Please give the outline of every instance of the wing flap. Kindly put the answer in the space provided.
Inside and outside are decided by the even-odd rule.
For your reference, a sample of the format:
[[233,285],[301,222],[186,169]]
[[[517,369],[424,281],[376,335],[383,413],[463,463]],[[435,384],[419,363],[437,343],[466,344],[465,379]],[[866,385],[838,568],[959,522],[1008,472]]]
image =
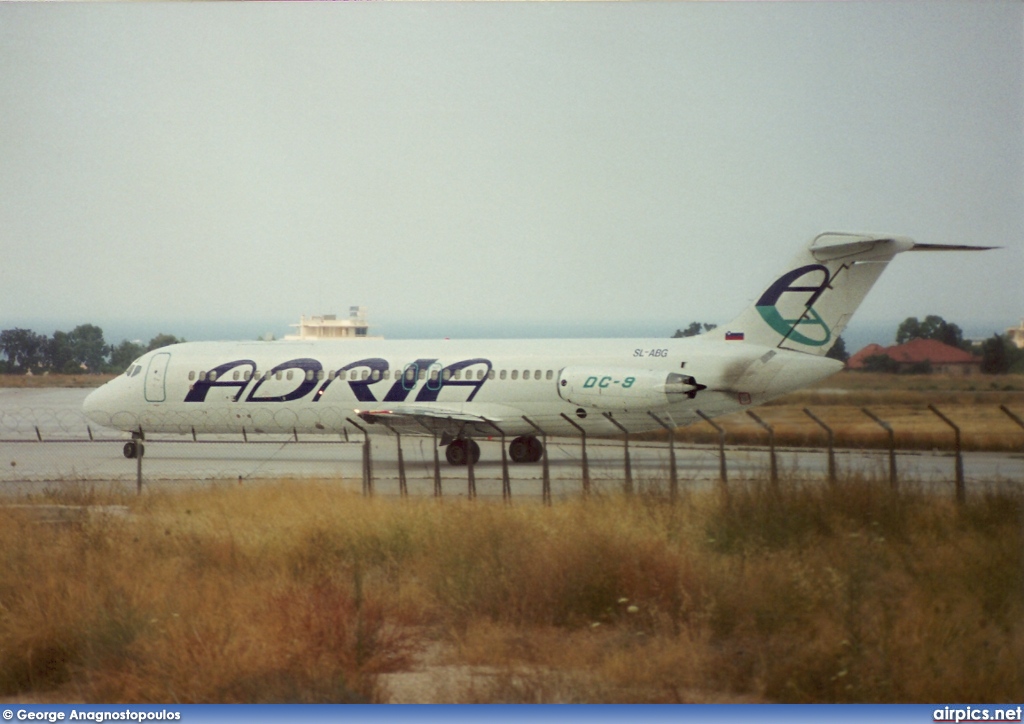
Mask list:
[[356,411],[358,417],[370,424],[380,424],[395,432],[404,433],[448,433],[454,435],[464,431],[468,426],[471,432],[478,434],[494,434],[493,422],[499,422],[501,418],[493,418],[465,412],[459,408],[421,405],[397,405],[390,407]]

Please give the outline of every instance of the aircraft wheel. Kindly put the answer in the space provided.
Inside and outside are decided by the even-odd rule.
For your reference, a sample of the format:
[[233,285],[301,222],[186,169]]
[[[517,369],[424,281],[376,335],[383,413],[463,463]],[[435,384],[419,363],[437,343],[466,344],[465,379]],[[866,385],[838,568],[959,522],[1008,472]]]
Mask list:
[[123,449],[123,454],[126,459],[135,459],[144,455],[144,446],[141,442],[133,441],[125,442]]
[[472,455],[474,465],[479,461],[480,455],[480,449],[478,444],[472,440],[468,440],[458,439],[449,444],[446,448],[446,458],[451,465],[467,465],[469,460],[469,456]]
[[539,461],[543,454],[543,445],[536,437],[530,436],[522,436],[514,439],[509,446],[509,455],[513,462],[518,463],[530,463]]

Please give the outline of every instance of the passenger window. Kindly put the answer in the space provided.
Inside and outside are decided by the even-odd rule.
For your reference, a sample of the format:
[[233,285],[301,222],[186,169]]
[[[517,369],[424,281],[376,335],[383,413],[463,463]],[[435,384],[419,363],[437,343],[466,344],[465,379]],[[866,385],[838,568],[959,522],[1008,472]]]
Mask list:
[[385,380],[389,380],[390,378],[390,371],[391,370],[387,369],[383,371],[383,379]]
[[430,381],[433,382],[437,382],[438,378],[438,372],[436,369],[432,369],[431,371],[430,369]]
[[540,370],[536,370],[534,374],[534,379],[537,380],[541,380],[542,378],[542,371]]
[[305,375],[305,379],[308,383],[308,381],[312,381],[314,377],[314,373],[313,370],[306,370]]
[[553,370],[548,370],[546,373],[546,379],[548,380],[552,380],[553,378]]
[[194,370],[189,372],[188,377],[189,381],[194,381],[196,376],[196,374]]
[[481,369],[477,371],[477,380],[483,380],[485,372],[485,371]]
[[424,369],[419,371],[419,373],[418,377],[420,381],[422,381],[426,379],[426,370]]
[[374,381],[376,381],[380,379],[380,372],[381,371],[374,369],[371,376]]
[[325,375],[324,371],[321,369],[316,372],[316,379],[319,381],[323,380]]
[[512,370],[511,375],[511,379],[513,380],[517,380],[518,378],[518,374],[519,374],[518,370]]
[[442,374],[442,379],[446,382],[450,380],[452,376],[452,374],[451,370],[447,369],[445,369]]
[[286,379],[290,381],[291,380],[293,379],[293,370],[289,369],[286,374]]
[[338,379],[342,380],[346,380],[347,378],[347,371],[343,370],[339,370],[337,374]]
[[247,382],[251,379],[252,375],[252,371],[250,370],[246,370],[243,375],[243,379]]
[[495,371],[492,369],[488,371],[487,376],[488,379],[491,380],[495,379]]
[[240,373],[237,369],[232,372],[232,379],[236,381],[240,379]]
[[199,381],[206,381],[206,372],[204,371],[200,371],[199,374]]
[[501,370],[499,376],[501,380],[505,380],[507,375],[507,374],[506,370]]
[[364,369],[361,374],[361,379],[364,380],[368,379],[369,375],[369,370]]

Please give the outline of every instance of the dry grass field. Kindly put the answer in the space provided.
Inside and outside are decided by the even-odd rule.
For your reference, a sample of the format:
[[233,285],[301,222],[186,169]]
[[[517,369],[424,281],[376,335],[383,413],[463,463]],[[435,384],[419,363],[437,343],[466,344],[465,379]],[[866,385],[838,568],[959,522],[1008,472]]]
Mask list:
[[975,493],[962,508],[940,497],[850,478],[834,488],[820,482],[784,483],[778,491],[759,481],[728,491],[689,494],[674,504],[654,489],[628,498],[612,496],[542,504],[361,498],[327,482],[289,481],[120,498],[95,487],[61,488],[29,504],[117,505],[121,515],[95,515],[73,524],[43,524],[22,509],[0,508],[0,694],[12,701],[161,702],[723,702],[922,702],[1015,701],[1024,697],[1024,506],[1019,489]]

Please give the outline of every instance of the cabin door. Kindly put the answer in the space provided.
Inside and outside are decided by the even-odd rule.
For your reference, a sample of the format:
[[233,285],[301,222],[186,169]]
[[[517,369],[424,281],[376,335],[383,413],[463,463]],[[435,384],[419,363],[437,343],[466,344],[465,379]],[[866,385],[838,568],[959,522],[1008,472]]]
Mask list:
[[166,398],[166,387],[165,380],[167,368],[170,357],[170,353],[158,353],[151,357],[146,375],[145,386],[145,399],[149,402],[164,402]]

